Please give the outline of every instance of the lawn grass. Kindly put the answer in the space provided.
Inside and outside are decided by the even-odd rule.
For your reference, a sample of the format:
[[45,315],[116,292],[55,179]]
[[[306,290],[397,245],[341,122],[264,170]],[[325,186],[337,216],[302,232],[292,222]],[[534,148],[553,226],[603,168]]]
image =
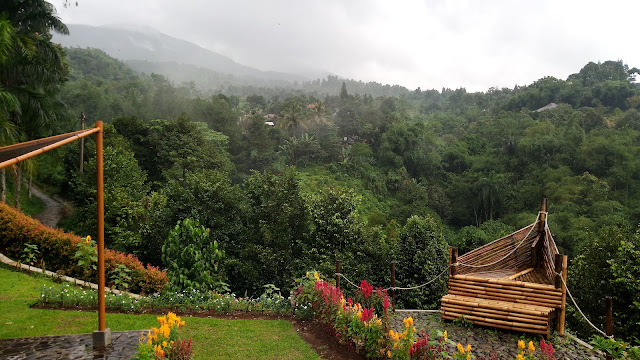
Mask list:
[[[182,334],[193,339],[193,346],[195,350],[195,359],[319,359],[318,355],[301,338],[289,322],[281,320],[232,320],[189,317],[182,317],[187,322]],[[35,309],[29,307],[39,296],[39,288],[44,285],[52,286],[53,282],[47,279],[35,277],[0,266],[0,339],[19,337],[70,334],[90,333],[97,328],[97,312],[87,312]],[[155,315],[111,314],[107,313],[107,326],[113,331],[136,330],[148,329],[158,324]]]

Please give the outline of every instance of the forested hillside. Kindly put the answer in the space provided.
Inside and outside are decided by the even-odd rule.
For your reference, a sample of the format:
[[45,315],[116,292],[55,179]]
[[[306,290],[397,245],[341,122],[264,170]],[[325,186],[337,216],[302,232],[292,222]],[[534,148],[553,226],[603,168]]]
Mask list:
[[[247,88],[225,94],[206,95],[193,84],[173,84],[160,74],[140,75],[98,50],[67,49],[70,79],[59,95],[72,119],[84,112],[90,121],[100,119],[109,123],[105,140],[106,239],[108,247],[137,254],[143,261],[162,266],[161,247],[178,220],[194,218],[209,229],[226,254],[220,268],[220,279],[236,292],[256,293],[267,282],[286,289],[295,275],[312,268],[331,274],[339,258],[346,273],[378,283],[388,280],[388,273],[379,266],[397,260],[400,285],[414,285],[437,274],[447,263],[447,244],[458,246],[462,253],[533,222],[543,196],[549,199],[549,224],[561,251],[570,257],[569,286],[585,311],[596,320],[601,316],[601,297],[616,296],[616,328],[639,335],[640,239],[635,231],[640,220],[640,89],[633,79],[638,70],[618,61],[588,64],[565,80],[546,77],[526,86],[472,93],[463,89],[415,90],[386,86],[387,96],[366,93],[367,85],[330,78],[303,85],[301,89],[270,89],[242,95]],[[78,145],[41,159],[38,177],[74,201],[73,213],[62,226],[82,235],[93,232],[93,144],[88,140],[85,173],[78,173]],[[431,287],[407,295],[399,300],[408,307],[435,307],[446,285],[443,280]],[[573,328],[580,328],[577,318],[571,318]],[[554,102],[547,110],[535,111]]]

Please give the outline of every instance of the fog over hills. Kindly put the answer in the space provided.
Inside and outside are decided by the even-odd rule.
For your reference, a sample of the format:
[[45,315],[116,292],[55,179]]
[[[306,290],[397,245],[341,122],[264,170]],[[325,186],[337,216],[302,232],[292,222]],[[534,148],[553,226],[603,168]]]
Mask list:
[[198,74],[193,68],[203,68],[220,74],[218,78],[238,83],[263,85],[267,82],[282,85],[312,80],[312,76],[308,76],[270,71],[263,71],[240,64],[225,56],[209,50],[187,41],[175,38],[148,27],[141,26],[119,25],[94,26],[75,24],[68,24],[70,35],[66,36],[55,34],[53,40],[67,47],[94,48],[102,49],[111,56],[126,62],[130,61],[136,64],[135,69],[141,72],[153,72],[162,73],[174,81],[197,81],[197,74],[185,78],[185,73]]

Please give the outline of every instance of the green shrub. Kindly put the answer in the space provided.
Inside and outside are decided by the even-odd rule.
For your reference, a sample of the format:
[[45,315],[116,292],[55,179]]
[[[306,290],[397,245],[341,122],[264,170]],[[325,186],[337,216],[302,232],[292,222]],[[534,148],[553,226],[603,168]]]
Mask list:
[[217,241],[211,241],[209,237],[209,230],[199,224],[198,220],[188,218],[177,223],[174,229],[170,231],[169,235],[162,249],[162,259],[165,264],[169,281],[169,290],[175,292],[196,290],[201,291],[212,290],[221,284],[221,279],[217,273],[219,260],[224,259],[224,251],[219,250]]
[[[77,248],[77,244],[82,243],[85,239],[76,235],[50,228],[12,208],[4,203],[0,203],[0,252],[12,258],[19,258],[22,251],[27,243],[37,245],[48,268],[76,278],[83,277],[84,269],[80,267],[74,258]],[[161,271],[157,268],[149,265],[145,267],[135,256],[105,249],[105,272],[108,276],[121,264],[130,269],[131,283],[130,291],[148,293],[160,292],[167,282],[166,272]],[[91,276],[96,277],[94,272]]]

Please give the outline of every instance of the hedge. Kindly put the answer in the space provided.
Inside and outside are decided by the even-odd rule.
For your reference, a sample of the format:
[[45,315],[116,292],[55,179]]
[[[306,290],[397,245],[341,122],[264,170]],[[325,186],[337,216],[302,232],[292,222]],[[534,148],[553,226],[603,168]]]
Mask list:
[[[11,258],[18,260],[25,244],[35,244],[40,252],[38,256],[42,257],[48,270],[57,271],[65,275],[82,279],[83,269],[78,266],[74,256],[77,249],[76,245],[85,239],[79,236],[47,227],[38,221],[3,203],[0,203],[0,252]],[[110,273],[121,263],[131,270],[131,282],[129,291],[146,294],[160,292],[168,281],[166,273],[151,265],[144,266],[135,256],[108,249],[105,249],[105,268],[107,283],[110,279]],[[94,283],[98,273],[94,271],[90,275]]]

